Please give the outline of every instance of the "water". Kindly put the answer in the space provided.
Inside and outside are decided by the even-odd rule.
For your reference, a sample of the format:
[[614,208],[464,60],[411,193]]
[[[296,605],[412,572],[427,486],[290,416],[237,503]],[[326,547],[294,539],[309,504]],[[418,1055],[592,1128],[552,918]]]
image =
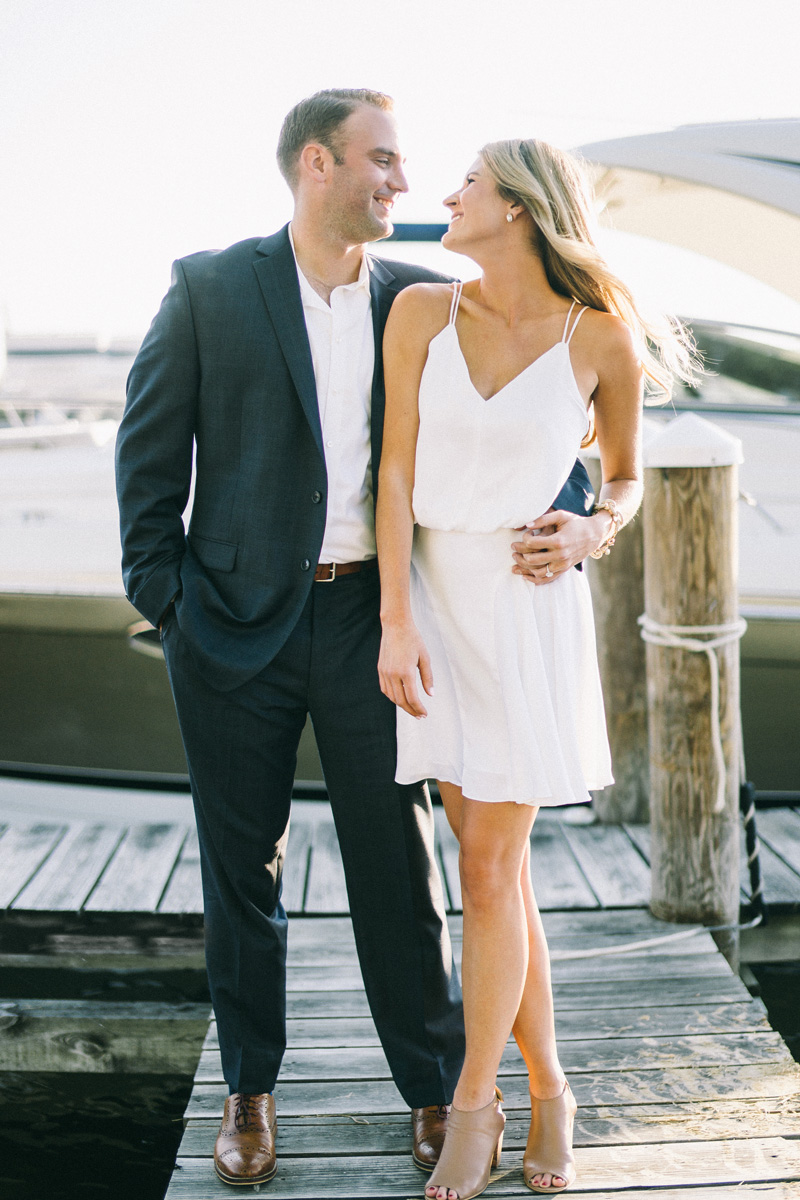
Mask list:
[[[5,1200],[163,1200],[183,1132],[182,1118],[192,1089],[193,1075],[0,1072],[0,1196]],[[205,971],[167,970],[160,972],[24,967],[3,970],[1,981],[3,995],[128,1002],[147,1001],[179,1005],[209,1002]]]
[[7,1200],[125,1200],[163,1200],[182,1133],[182,1118],[191,1090],[191,1076],[48,1074],[1,1072],[0,1077],[0,1194]]
[[761,997],[767,1008],[770,1022],[774,1029],[781,1034],[795,1060],[800,1062],[800,961],[749,965],[759,984]]

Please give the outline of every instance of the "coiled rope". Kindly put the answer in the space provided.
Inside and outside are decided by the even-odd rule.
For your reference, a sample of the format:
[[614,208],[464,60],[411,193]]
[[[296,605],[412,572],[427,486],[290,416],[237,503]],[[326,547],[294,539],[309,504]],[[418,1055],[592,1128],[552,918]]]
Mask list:
[[[712,746],[717,773],[717,787],[712,813],[724,812],[727,790],[727,776],[720,725],[718,648],[741,639],[748,625],[743,618],[726,624],[699,626],[664,625],[644,614],[638,618],[643,640],[652,644],[706,654],[709,663],[710,681],[710,718]],[[747,859],[751,890],[750,903],[756,914],[749,922],[714,926],[700,926],[670,934],[611,947],[569,951],[553,951],[551,961],[562,961],[620,955],[684,940],[706,933],[747,930],[767,921],[760,868],[759,845],[755,822],[755,790],[753,784],[745,782],[743,744],[740,730],[740,808],[744,823]]]
[[[644,614],[638,618],[642,639],[651,644],[683,650],[693,653],[705,653],[708,659],[710,675],[710,717],[711,739],[717,774],[716,798],[711,811],[715,814],[724,811],[726,798],[727,778],[720,726],[719,685],[719,664],[716,652],[718,648],[740,640],[747,628],[746,620],[740,618],[733,622],[715,625],[693,626],[665,625]],[[743,763],[740,763],[740,783],[743,782]]]

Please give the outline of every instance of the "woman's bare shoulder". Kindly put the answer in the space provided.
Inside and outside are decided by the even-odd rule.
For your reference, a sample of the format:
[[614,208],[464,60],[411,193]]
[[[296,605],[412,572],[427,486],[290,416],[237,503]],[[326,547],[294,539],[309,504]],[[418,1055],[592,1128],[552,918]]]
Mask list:
[[629,375],[638,378],[641,373],[641,353],[633,330],[622,318],[615,314],[589,308],[583,315],[571,344],[579,354],[583,353],[592,362],[602,379],[610,374],[616,377]]
[[636,344],[633,330],[621,317],[616,314],[589,308],[584,313],[575,334],[576,341],[582,326],[583,341],[604,352],[618,353],[623,352],[634,353]]
[[434,282],[420,282],[409,285],[399,293],[393,303],[389,319],[396,328],[399,324],[406,328],[417,328],[421,334],[439,330],[447,321],[453,294],[453,285]]

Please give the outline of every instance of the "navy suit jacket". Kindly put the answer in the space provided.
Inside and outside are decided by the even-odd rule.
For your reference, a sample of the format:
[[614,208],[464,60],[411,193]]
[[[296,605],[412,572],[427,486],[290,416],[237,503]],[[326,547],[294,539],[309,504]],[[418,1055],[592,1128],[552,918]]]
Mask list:
[[[175,262],[170,288],[132,366],[116,454],[125,590],[132,604],[155,625],[176,596],[175,616],[200,670],[212,685],[226,691],[260,672],[284,644],[306,602],[321,549],[326,519],[327,479],[314,374],[288,226],[270,237],[245,240],[224,250],[197,253]],[[382,337],[390,307],[399,290],[418,281],[447,281],[447,277],[410,264],[369,259],[375,351],[371,417],[372,467],[376,485],[384,418]],[[577,463],[555,506],[581,513],[589,511],[594,498],[583,465]],[[196,455],[194,503],[187,533],[182,522],[192,483],[193,451]]]

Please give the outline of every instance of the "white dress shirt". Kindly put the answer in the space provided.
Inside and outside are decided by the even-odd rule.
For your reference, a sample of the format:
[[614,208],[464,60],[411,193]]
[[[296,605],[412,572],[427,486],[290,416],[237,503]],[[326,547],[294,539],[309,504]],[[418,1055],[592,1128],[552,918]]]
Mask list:
[[[376,556],[371,461],[370,426],[371,395],[375,352],[371,309],[370,278],[366,255],[356,282],[334,288],[328,305],[309,283],[299,266],[295,255],[300,291],[315,376],[328,482],[326,527],[319,561],[324,564],[362,561]],[[290,225],[289,234],[294,253],[294,244]]]

